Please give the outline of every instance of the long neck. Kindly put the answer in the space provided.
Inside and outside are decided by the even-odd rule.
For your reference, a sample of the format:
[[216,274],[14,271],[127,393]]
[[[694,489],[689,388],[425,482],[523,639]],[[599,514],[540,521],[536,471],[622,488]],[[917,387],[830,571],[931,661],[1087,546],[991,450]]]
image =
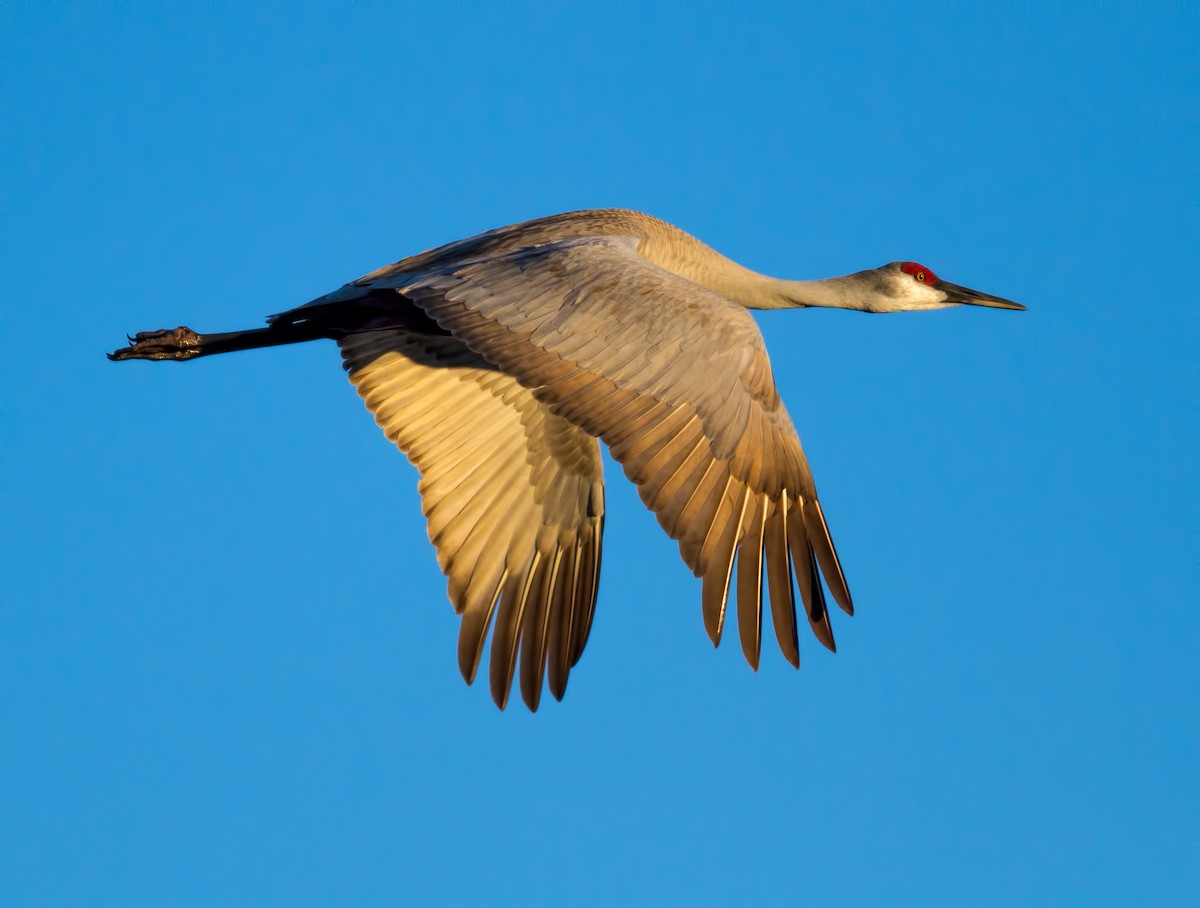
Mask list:
[[764,310],[815,307],[849,309],[867,311],[871,308],[868,299],[870,295],[864,273],[860,273],[820,280],[800,281],[779,279],[763,275],[729,262],[734,267],[688,277],[747,308]]
[[867,282],[862,273],[820,280],[802,281],[777,279],[736,266],[734,269],[724,269],[716,276],[700,282],[746,308],[766,310],[811,307],[869,310]]
[[809,307],[821,307],[868,310],[869,271],[822,280],[798,281],[776,279],[745,268],[678,228],[644,215],[635,215],[643,235],[640,250],[645,257],[747,308],[764,310]]
[[869,311],[864,284],[857,273],[841,277],[807,281],[785,280],[766,278],[762,287],[748,300],[737,300],[749,308],[762,309],[776,309],[810,307],[836,308]]

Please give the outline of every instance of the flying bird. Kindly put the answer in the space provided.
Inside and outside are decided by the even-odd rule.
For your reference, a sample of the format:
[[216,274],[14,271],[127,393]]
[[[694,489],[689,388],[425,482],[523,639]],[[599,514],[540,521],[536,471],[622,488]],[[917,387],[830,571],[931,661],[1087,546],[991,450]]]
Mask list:
[[570,212],[493,230],[403,259],[269,320],[266,328],[202,335],[186,327],[138,333],[108,358],[182,361],[213,354],[326,338],[337,341],[349,378],[384,432],[418,468],[424,514],[454,609],[461,617],[457,662],[465,679],[474,682],[490,627],[490,688],[497,706],[505,708],[518,666],[520,691],[529,710],[537,710],[544,680],[559,700],[588,640],[596,605],[605,509],[600,440],[606,444],[701,582],[702,621],[714,645],[720,642],[732,586],[741,648],[751,668],[758,668],[766,597],[776,640],[787,661],[799,667],[795,588],[813,633],[831,651],[835,645],[821,577],[840,608],[853,615],[852,600],[799,438],[777,392],[762,335],[748,310],[829,307],[874,312],[933,310],[962,304],[1020,310],[1022,305],[947,282],[918,262],[899,262],[826,280],[777,280],[742,267],[675,226],[641,212],[613,209]]

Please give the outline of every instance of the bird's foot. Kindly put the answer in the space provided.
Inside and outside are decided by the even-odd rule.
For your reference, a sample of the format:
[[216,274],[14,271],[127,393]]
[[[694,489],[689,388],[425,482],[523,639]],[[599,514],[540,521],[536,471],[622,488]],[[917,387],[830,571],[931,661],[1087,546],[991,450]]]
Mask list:
[[182,326],[175,329],[140,332],[129,338],[129,346],[107,354],[108,359],[115,361],[131,359],[164,360],[182,361],[202,355],[202,341],[201,336],[189,328]]

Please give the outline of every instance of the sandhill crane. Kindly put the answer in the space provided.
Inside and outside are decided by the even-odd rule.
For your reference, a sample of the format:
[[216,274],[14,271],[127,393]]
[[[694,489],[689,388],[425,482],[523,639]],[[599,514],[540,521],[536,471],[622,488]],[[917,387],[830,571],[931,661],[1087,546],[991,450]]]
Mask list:
[[591,630],[600,568],[605,496],[598,439],[604,441],[701,582],[703,622],[714,645],[720,642],[731,583],[735,583],[738,630],[745,659],[757,671],[760,653],[764,573],[776,639],[788,662],[799,665],[794,585],[817,640],[835,650],[820,576],[843,611],[854,614],[850,595],[798,436],[777,394],[762,336],[748,309],[831,307],[876,312],[937,309],[962,304],[1021,310],[1017,303],[945,282],[923,265],[905,261],[822,281],[780,281],[743,268],[678,228],[646,214],[624,210],[588,210],[557,215],[482,233],[399,261],[269,320],[266,328],[202,335],[187,328],[139,333],[109,359],[187,360],[216,353],[326,338],[337,341],[350,378],[383,431],[420,470],[423,509],[454,608],[461,616],[458,667],[471,684],[491,625],[490,682],[494,701],[505,708],[520,654],[520,690],[529,709],[537,710],[544,677],[559,700]]

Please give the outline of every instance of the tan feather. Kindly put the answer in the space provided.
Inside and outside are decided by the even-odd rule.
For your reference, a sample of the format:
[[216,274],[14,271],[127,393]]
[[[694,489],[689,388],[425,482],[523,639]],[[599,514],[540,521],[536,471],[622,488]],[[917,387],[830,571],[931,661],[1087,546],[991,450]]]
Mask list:
[[556,547],[545,563],[539,588],[535,589],[530,605],[531,611],[522,629],[520,677],[520,687],[523,699],[529,709],[536,712],[540,701],[546,658],[546,652],[552,616],[557,605],[559,611],[570,611],[558,601],[562,593],[561,574],[562,550]]
[[832,593],[841,608],[849,615],[853,615],[854,610],[850,593],[819,502],[815,500],[803,503],[804,520],[815,555]]
[[837,651],[834,639],[815,558],[806,536],[801,502],[788,512],[787,540],[797,583],[811,628],[817,639],[831,651]]
[[706,630],[714,646],[719,645],[723,629],[727,599],[737,542],[741,534],[750,492],[739,487],[731,488],[735,482],[730,479],[718,505],[719,510],[710,524],[709,533],[704,541],[701,562],[707,565],[702,584],[702,611]]
[[771,610],[776,637],[783,655],[795,667],[799,668],[799,649],[791,563],[788,551],[787,528],[788,496],[784,490],[773,512],[766,522],[764,536],[764,548],[768,576]]
[[545,573],[545,560],[540,552],[535,551],[531,562],[524,572],[514,576],[505,587],[496,616],[489,665],[491,691],[494,702],[502,710],[506,707],[516,667],[521,628],[531,596],[539,592]]
[[348,372],[386,434],[411,458],[422,473],[420,489],[430,533],[447,578],[449,599],[462,618],[458,647],[460,671],[469,683],[475,680],[489,628],[494,628],[491,675],[494,699],[506,704],[520,648],[523,698],[536,709],[546,665],[551,627],[564,628],[551,683],[561,697],[571,667],[578,661],[594,609],[595,585],[549,581],[538,565],[573,563],[580,551],[593,563],[601,546],[596,524],[604,514],[600,456],[596,440],[553,414],[524,387],[451,337],[426,337],[389,329],[352,334],[341,341]]
[[745,659],[754,671],[758,670],[761,647],[762,615],[762,592],[765,522],[769,500],[765,493],[754,499],[749,499],[751,511],[746,518],[746,530],[738,549],[737,609],[740,641]]

